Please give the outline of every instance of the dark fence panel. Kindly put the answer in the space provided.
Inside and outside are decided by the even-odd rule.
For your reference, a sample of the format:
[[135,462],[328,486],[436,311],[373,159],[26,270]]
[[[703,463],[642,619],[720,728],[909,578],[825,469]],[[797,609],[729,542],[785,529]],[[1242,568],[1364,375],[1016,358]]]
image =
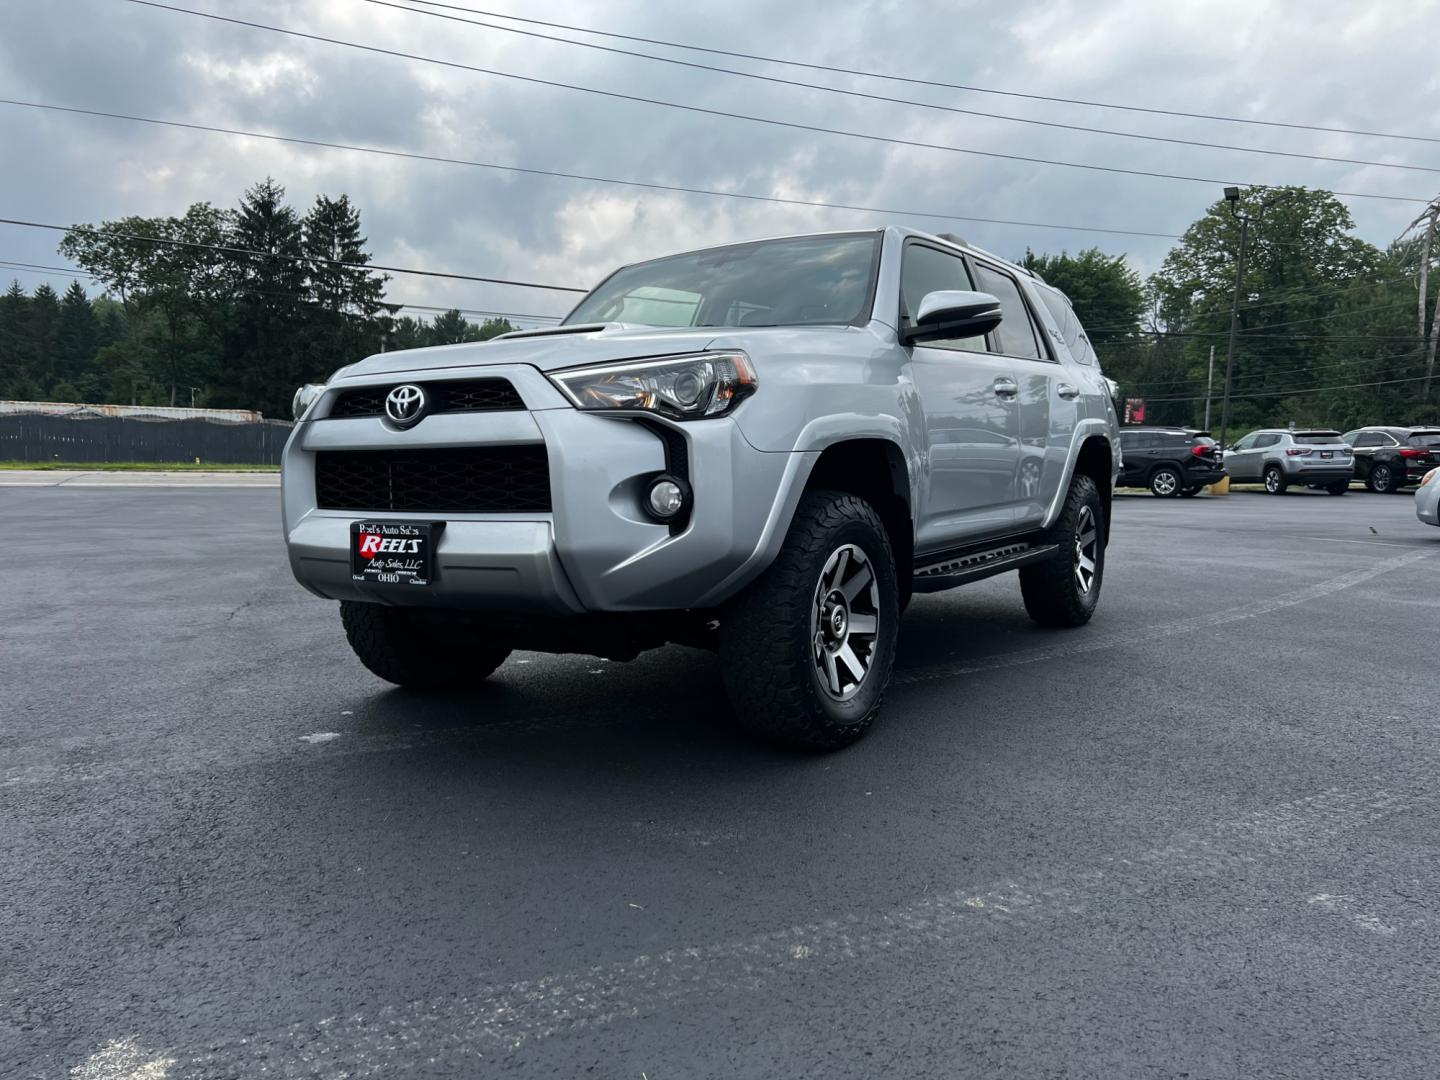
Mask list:
[[76,418],[47,415],[0,415],[0,460],[88,462],[193,462],[197,457],[203,462],[235,464],[279,464],[281,451],[293,425],[282,421],[232,424],[202,420],[147,420],[113,417]]

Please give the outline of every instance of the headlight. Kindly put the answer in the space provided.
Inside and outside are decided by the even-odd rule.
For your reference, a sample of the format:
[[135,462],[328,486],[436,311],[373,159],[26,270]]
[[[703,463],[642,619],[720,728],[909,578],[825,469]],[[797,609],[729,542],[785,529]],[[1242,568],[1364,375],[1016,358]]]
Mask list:
[[1427,486],[1433,482],[1435,482],[1440,475],[1440,468],[1436,468],[1427,472],[1424,476],[1421,482],[1421,487]]
[[577,408],[588,410],[631,410],[653,412],[679,421],[722,416],[756,389],[757,381],[746,355],[738,352],[715,352],[570,369],[553,373],[550,377]]

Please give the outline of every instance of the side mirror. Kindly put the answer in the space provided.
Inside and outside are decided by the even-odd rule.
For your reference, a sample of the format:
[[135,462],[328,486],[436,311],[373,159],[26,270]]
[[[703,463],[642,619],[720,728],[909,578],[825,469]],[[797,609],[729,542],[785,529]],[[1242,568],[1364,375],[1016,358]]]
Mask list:
[[999,299],[992,295],[978,292],[954,290],[943,290],[926,294],[912,320],[912,325],[901,331],[901,341],[906,344],[935,340],[978,336],[987,333],[1000,325],[1002,318]]
[[301,420],[315,402],[322,394],[325,388],[323,384],[312,384],[302,385],[295,393],[292,400],[292,410],[293,418],[297,421]]

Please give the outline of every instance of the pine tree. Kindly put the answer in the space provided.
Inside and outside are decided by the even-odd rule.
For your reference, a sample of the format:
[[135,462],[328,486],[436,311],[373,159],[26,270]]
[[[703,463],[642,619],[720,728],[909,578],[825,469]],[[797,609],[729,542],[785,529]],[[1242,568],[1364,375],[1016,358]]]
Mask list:
[[10,287],[0,298],[0,398],[25,399],[36,396],[28,378],[24,341],[28,338],[29,315],[29,299],[17,280],[12,280]]
[[270,177],[246,190],[234,222],[232,246],[262,253],[234,255],[238,276],[235,292],[235,311],[229,327],[223,364],[217,375],[219,401],[226,404],[257,408],[273,416],[286,416],[294,387],[306,380],[301,348],[307,286],[301,222],[294,210],[284,203],[285,189]]
[[24,346],[28,353],[30,371],[42,394],[50,395],[56,381],[61,314],[59,297],[48,283],[37,287],[30,301],[29,325]]
[[93,366],[98,348],[99,327],[95,314],[84,288],[75,280],[61,297],[56,359],[56,396],[77,400],[84,399],[88,390],[88,376]]

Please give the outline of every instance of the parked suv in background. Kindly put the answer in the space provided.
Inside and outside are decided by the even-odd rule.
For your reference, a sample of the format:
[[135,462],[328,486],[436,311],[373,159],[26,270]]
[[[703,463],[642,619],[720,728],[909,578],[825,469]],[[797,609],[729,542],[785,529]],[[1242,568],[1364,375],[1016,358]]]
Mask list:
[[589,653],[621,660],[672,641],[715,649],[737,720],[769,738],[797,747],[834,748],[858,739],[875,717],[892,670],[899,615],[913,592],[933,592],[1016,569],[1026,610],[1042,626],[1078,626],[1090,620],[1101,590],[1119,445],[1117,416],[1093,352],[1066,298],[1023,269],[955,240],[894,228],[753,241],[624,266],[587,295],[561,326],[474,343],[373,355],[296,394],[298,421],[283,456],[284,525],[293,573],[311,592],[337,601],[350,645],[371,672],[405,687],[467,687],[491,674],[514,649]]
[[1334,495],[1344,495],[1355,472],[1351,449],[1337,432],[1325,430],[1303,430],[1265,429],[1250,433],[1224,454],[1224,463],[1232,480],[1238,482],[1262,482],[1268,494],[1281,495],[1293,484],[1323,489]]
[[1153,494],[1160,497],[1195,496],[1206,486],[1216,483],[1227,475],[1215,443],[1208,432],[1181,428],[1138,427],[1122,428],[1120,434],[1123,458],[1119,486],[1148,487]]
[[1382,493],[1396,492],[1410,484],[1419,484],[1425,474],[1440,463],[1440,429],[1429,427],[1417,428],[1370,426],[1345,433],[1341,438],[1353,448],[1356,479],[1363,481],[1369,490]]

